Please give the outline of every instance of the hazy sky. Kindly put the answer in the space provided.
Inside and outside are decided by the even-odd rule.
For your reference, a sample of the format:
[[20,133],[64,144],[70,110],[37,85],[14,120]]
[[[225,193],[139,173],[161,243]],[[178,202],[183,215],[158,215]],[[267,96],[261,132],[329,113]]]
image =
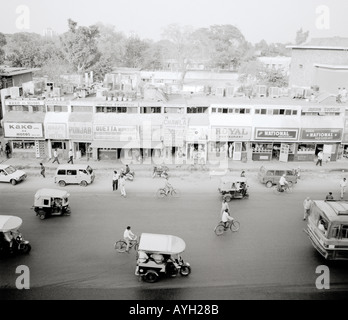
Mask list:
[[[305,31],[310,30],[310,37],[328,37],[335,36],[348,37],[348,0],[201,0],[55,0],[0,0],[1,17],[0,22],[0,32],[7,33],[15,33],[20,31],[41,33],[46,28],[51,28],[58,33],[67,32],[67,19],[71,18],[81,25],[89,26],[97,22],[114,25],[117,31],[121,31],[127,34],[134,32],[142,38],[159,40],[164,27],[172,23],[176,23],[180,25],[190,25],[195,28],[206,27],[216,24],[232,24],[239,28],[249,42],[255,43],[263,39],[269,42],[294,42],[296,31],[302,27]],[[328,10],[315,12],[320,5],[325,5]],[[24,15],[20,6],[26,6],[28,14]],[[23,29],[17,28],[22,25]],[[24,16],[28,19],[23,20]]]

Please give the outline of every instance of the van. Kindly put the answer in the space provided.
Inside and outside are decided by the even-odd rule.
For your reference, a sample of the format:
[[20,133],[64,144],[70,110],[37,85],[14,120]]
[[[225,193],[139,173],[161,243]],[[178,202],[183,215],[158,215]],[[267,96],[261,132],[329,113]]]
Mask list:
[[58,183],[59,186],[63,187],[67,184],[78,184],[85,187],[93,182],[95,177],[93,169],[88,165],[75,164],[71,165],[67,164],[58,166],[54,179],[55,183]]
[[27,176],[25,171],[15,169],[13,166],[8,165],[4,165],[0,164],[0,182],[8,182],[12,184],[12,185],[16,185],[19,182],[25,180]]
[[277,184],[284,173],[286,175],[286,179],[291,187],[293,183],[297,183],[297,175],[294,170],[287,170],[271,169],[267,169],[263,166],[262,165],[258,173],[258,178],[259,182],[265,184],[267,188],[271,188],[273,185]]

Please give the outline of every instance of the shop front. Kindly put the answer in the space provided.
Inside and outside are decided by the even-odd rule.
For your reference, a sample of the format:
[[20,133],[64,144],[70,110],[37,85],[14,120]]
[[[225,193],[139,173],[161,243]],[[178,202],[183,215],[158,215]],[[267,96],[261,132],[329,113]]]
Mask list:
[[186,145],[187,163],[192,164],[207,164],[207,154],[208,134],[209,126],[193,126],[189,125],[186,136]]
[[93,123],[92,125],[93,118],[93,114],[87,113],[88,114],[78,113],[73,113],[69,115],[68,132],[68,136],[73,145],[73,149],[77,159],[84,159],[89,160],[92,156],[92,152],[91,145],[93,138]]
[[130,163],[139,161],[140,147],[141,148],[138,130],[138,126],[135,119],[129,116],[120,116],[112,114],[107,115],[101,114],[94,114],[93,131],[93,141],[91,145],[94,160],[121,160]]
[[163,144],[162,157],[165,163],[171,164],[172,163],[178,164],[182,164],[186,163],[187,155],[185,140],[186,132],[188,124],[188,120],[187,117],[181,116],[176,117],[174,116],[165,116],[162,127],[163,133]]
[[333,129],[325,128],[321,129],[303,128],[300,134],[300,141],[297,145],[295,156],[295,161],[313,161],[317,156],[319,152],[323,151],[323,161],[336,161],[338,156],[339,149],[340,143],[342,139],[343,129],[339,128],[331,128]]
[[11,157],[26,158],[45,158],[47,155],[43,129],[43,122],[10,122],[7,115],[5,115],[4,128],[4,133],[5,141],[9,143],[10,148],[11,152]]
[[298,139],[299,129],[297,128],[255,128],[254,134],[254,138],[251,144],[252,150],[252,161],[269,161],[274,160],[283,162],[294,161],[295,159],[295,153],[296,143]]
[[209,159],[213,161],[220,160],[247,161],[247,156],[249,147],[249,143],[251,139],[252,127],[246,126],[211,126],[211,132],[208,153]]
[[62,113],[50,112],[46,114],[44,123],[45,131],[45,137],[48,142],[48,149],[49,157],[52,158],[54,150],[57,150],[59,157],[63,159],[68,159],[69,155],[69,150],[73,148],[70,144],[68,137],[68,127],[69,113],[66,112]]

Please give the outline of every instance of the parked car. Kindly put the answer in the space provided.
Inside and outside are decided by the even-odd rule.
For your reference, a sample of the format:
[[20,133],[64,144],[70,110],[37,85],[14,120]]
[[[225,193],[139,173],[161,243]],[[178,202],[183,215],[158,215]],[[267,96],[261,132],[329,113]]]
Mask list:
[[258,173],[258,179],[261,183],[265,184],[267,188],[271,188],[273,185],[278,184],[279,180],[282,176],[285,173],[286,177],[287,182],[288,180],[289,186],[291,186],[295,183],[297,183],[298,177],[298,176],[295,171],[296,170],[290,170],[286,169],[282,170],[276,169],[267,169],[263,166],[262,165]]
[[0,182],[8,182],[12,184],[12,185],[16,185],[17,183],[26,179],[27,175],[24,171],[20,170],[18,170],[12,166],[10,165],[4,165],[0,164]]
[[57,167],[56,173],[54,177],[54,181],[60,186],[63,187],[67,184],[79,184],[85,187],[90,184],[94,181],[95,175],[93,169],[89,165],[77,164],[67,164],[65,165],[61,165]]

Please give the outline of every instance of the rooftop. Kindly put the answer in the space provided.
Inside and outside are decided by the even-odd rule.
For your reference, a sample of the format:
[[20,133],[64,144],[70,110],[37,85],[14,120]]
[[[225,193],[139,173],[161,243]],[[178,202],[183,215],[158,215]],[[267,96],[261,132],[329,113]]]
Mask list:
[[299,45],[292,45],[287,47],[287,48],[296,49],[322,49],[343,50],[347,50],[348,48],[348,38],[336,37],[332,37],[330,38],[314,38],[307,42],[303,44]]
[[16,67],[0,66],[0,75],[3,76],[11,76],[18,75],[22,74],[29,73],[40,70],[39,68],[22,68]]

